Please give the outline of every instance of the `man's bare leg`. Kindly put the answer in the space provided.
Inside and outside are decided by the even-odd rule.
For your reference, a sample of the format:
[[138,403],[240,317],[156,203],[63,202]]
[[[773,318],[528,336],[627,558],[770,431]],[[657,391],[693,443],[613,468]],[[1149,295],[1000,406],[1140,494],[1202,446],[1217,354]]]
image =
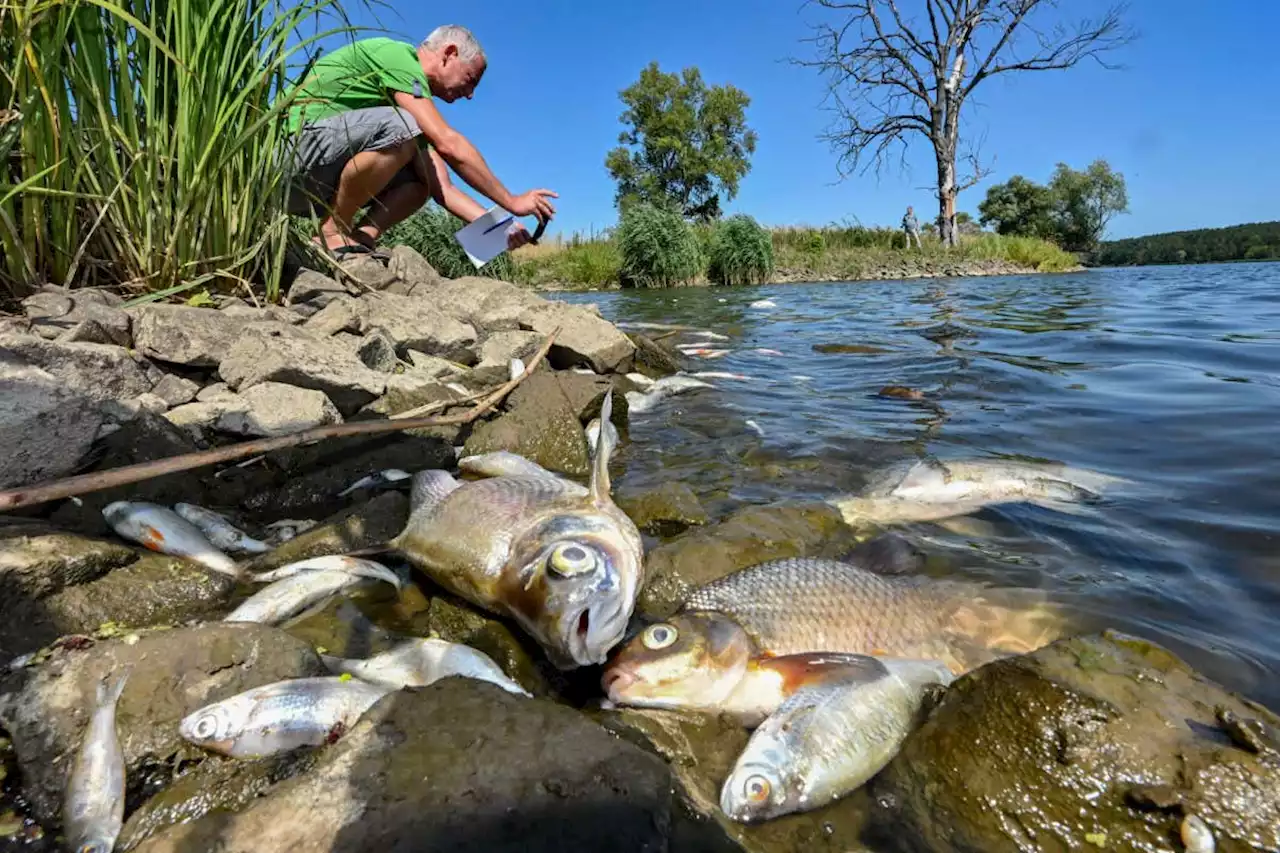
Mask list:
[[432,195],[429,187],[418,181],[402,184],[375,197],[366,217],[355,230],[355,238],[372,247],[382,234],[423,207]]
[[348,161],[340,174],[330,216],[322,223],[320,237],[327,248],[334,249],[356,242],[364,242],[363,235],[352,232],[352,221],[362,206],[384,189],[401,168],[408,164],[417,150],[416,140],[410,139],[397,146],[380,150],[359,152]]

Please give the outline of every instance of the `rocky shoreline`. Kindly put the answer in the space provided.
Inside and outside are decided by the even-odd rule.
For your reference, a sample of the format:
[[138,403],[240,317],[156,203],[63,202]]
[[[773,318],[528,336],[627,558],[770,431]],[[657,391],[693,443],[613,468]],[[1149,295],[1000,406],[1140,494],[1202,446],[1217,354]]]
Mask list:
[[[611,394],[612,420],[626,443],[628,375],[665,376],[682,368],[679,354],[643,336],[624,334],[591,308],[553,302],[506,282],[482,278],[443,279],[413,250],[398,246],[387,266],[369,257],[346,263],[341,281],[306,269],[293,280],[284,306],[257,307],[232,298],[212,307],[148,305],[127,309],[105,292],[45,290],[23,301],[23,316],[0,319],[1,489],[320,425],[388,417],[437,403],[443,414],[466,410],[473,395],[508,379],[511,358],[529,358],[559,328],[550,356],[494,412],[475,423],[325,441],[226,465],[178,473],[0,516],[0,768],[0,849],[56,850],[63,787],[101,675],[131,667],[116,717],[128,773],[126,822],[116,850],[161,851],[633,851],[1062,850],[1182,850],[1178,828],[1191,815],[1209,825],[1221,850],[1280,850],[1280,718],[1202,677],[1159,647],[1114,633],[1071,638],[973,671],[952,685],[891,765],[859,793],[819,810],[747,827],[724,818],[715,794],[748,733],[724,718],[600,706],[599,669],[556,671],[519,629],[470,606],[417,576],[399,592],[384,584],[343,594],[278,627],[220,621],[248,591],[191,561],[143,550],[112,535],[100,512],[111,501],[189,502],[216,509],[276,547],[248,563],[255,570],[381,544],[403,529],[410,505],[404,489],[349,488],[364,476],[386,469],[454,468],[459,454],[511,450],[565,475],[585,480],[590,452],[583,430]],[[535,698],[517,697],[489,684],[456,677],[386,696],[332,744],[253,761],[222,758],[181,741],[176,722],[198,707],[265,683],[324,672],[319,654],[366,658],[401,638],[428,635],[482,650]],[[791,556],[840,556],[863,538],[827,504],[743,508],[724,519],[708,519],[692,492],[673,482],[649,494],[619,494],[616,501],[650,537],[638,612],[649,619],[669,615],[690,588],[762,560]]]

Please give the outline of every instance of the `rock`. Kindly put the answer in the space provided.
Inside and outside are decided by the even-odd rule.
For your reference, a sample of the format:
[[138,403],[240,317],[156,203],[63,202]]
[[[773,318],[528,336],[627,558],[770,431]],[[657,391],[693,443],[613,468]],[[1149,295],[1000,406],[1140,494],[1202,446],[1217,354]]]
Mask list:
[[105,344],[127,347],[132,346],[131,319],[125,311],[104,305],[90,304],[86,306],[84,319],[58,337],[59,341],[66,343],[75,343],[79,342]]
[[[1080,850],[1104,837],[1108,850],[1168,850],[1185,813],[1195,814],[1211,828],[1219,850],[1280,850],[1280,717],[1225,690],[1159,646],[1112,632],[1057,641],[1031,654],[1001,660],[979,668],[954,683],[920,729],[907,740],[897,758],[872,782],[878,827],[902,849],[923,850]],[[1174,793],[1145,803],[1142,790],[1171,788]],[[1160,809],[1157,803],[1176,799],[1179,809]],[[1240,738],[1241,722],[1250,735]]]
[[207,386],[196,393],[195,400],[201,402],[215,402],[222,399],[236,398],[238,396],[229,387],[225,382],[219,382]]
[[406,356],[409,349],[454,360],[474,362],[474,354],[468,351],[477,341],[475,328],[411,297],[385,293],[367,295],[356,303],[354,309],[360,319],[360,333],[366,334],[377,326],[384,329],[394,344],[397,353]]
[[386,385],[385,378],[368,368],[351,353],[322,340],[262,335],[243,335],[225,356],[219,368],[222,377],[233,390],[242,391],[258,383],[271,381],[322,391],[345,417],[384,393]]
[[659,759],[616,738],[575,711],[544,700],[514,696],[491,684],[451,677],[421,690],[393,693],[371,708],[357,725],[322,756],[314,770],[277,785],[267,795],[235,815],[218,814],[166,830],[138,847],[138,853],[161,853],[213,849],[233,853],[271,849],[307,853],[355,853],[359,851],[432,851],[504,853],[576,850],[664,851],[672,820],[669,772]]
[[380,327],[375,327],[368,332],[357,347],[356,352],[357,357],[370,369],[383,373],[392,373],[399,363],[396,353],[395,345],[388,333]]
[[[613,385],[609,378],[567,371],[555,372],[555,378],[575,415],[584,426],[592,419],[600,414],[605,395],[612,391]],[[611,420],[621,431],[626,429],[628,417],[628,406],[624,394],[614,393]],[[513,391],[512,396],[517,398],[527,381]]]
[[[247,388],[240,396],[245,408],[231,407],[221,413],[216,420],[216,428],[222,431],[243,435],[268,437],[289,434],[324,425],[342,423],[342,417],[324,393],[274,382],[264,382]],[[198,403],[197,406],[220,406],[224,403]]]
[[134,337],[138,350],[147,356],[165,362],[195,367],[216,367],[244,328],[245,320],[227,312],[192,306],[163,304],[150,304],[131,309],[134,326]]
[[[415,372],[388,375],[387,393],[362,409],[361,414],[386,418],[429,405],[457,400],[465,396],[433,379],[427,379]],[[407,430],[406,435],[438,438],[453,444],[462,432],[462,425],[444,425]],[[451,407],[445,406],[428,414],[437,415],[449,414]]]
[[853,530],[845,524],[838,513],[825,504],[790,506],[748,507],[738,511],[722,522],[704,529],[689,532],[651,551],[646,558],[647,583],[640,596],[637,609],[649,617],[664,618],[676,610],[691,590],[740,569],[769,560],[802,556],[834,558],[848,552],[856,543]]
[[145,412],[157,414],[162,414],[169,409],[169,405],[164,399],[153,393],[147,392],[129,400],[112,400],[104,402],[101,407],[103,412],[109,421],[118,425],[130,422]]
[[323,667],[312,648],[276,629],[251,623],[213,623],[193,628],[140,632],[133,640],[115,639],[92,643],[88,649],[70,645],[56,650],[40,665],[5,680],[0,716],[12,740],[23,775],[23,791],[37,817],[48,822],[58,820],[66,778],[86,723],[96,705],[95,692],[100,680],[133,667],[117,708],[117,729],[131,789],[145,776],[163,777],[182,758],[202,758],[203,751],[186,744],[178,735],[177,722],[201,706],[274,681],[323,673]]
[[408,519],[409,503],[406,495],[394,491],[381,494],[369,501],[325,519],[320,525],[285,542],[271,551],[253,559],[250,564],[253,571],[273,569],[295,561],[382,545],[400,533]]
[[573,406],[562,390],[556,376],[548,371],[530,375],[516,390],[508,402],[510,409],[493,420],[477,424],[465,443],[465,455],[475,455],[500,450],[512,451],[548,469],[571,476],[583,477],[589,474],[588,446],[581,423]]
[[677,482],[667,482],[656,488],[634,495],[618,495],[615,501],[640,529],[661,536],[668,536],[682,531],[691,525],[704,525],[708,520],[707,513],[693,492],[687,485]]
[[0,456],[0,488],[8,488],[56,478],[74,472],[91,449],[104,416],[92,399],[68,387],[51,373],[35,367],[4,360],[0,353],[0,398],[5,402],[0,408],[0,446],[5,450]]
[[123,566],[137,559],[137,554],[131,549],[109,541],[89,539],[79,535],[51,528],[39,523],[15,519],[0,525],[0,601],[7,601],[18,595],[36,598],[44,598],[68,586],[95,580],[115,568]]
[[60,343],[33,336],[0,336],[0,360],[18,360],[39,368],[52,375],[60,386],[99,401],[131,398],[151,390],[153,384],[140,360],[123,347],[90,343]]
[[250,323],[281,323],[287,325],[298,325],[303,323],[305,318],[296,312],[282,306],[270,305],[255,307],[245,304],[233,304],[220,307],[219,311],[225,315],[239,319],[243,322]]
[[183,405],[194,400],[201,389],[199,385],[195,382],[173,374],[166,374],[154,387],[151,392],[165,401],[170,407]]
[[509,331],[499,331],[489,335],[481,346],[479,352],[479,367],[498,366],[508,368],[513,358],[519,358],[526,361],[537,352],[545,340],[545,336],[535,332]]
[[545,300],[516,285],[501,280],[477,276],[467,276],[453,280],[415,286],[409,295],[424,306],[468,322],[477,328],[493,331],[518,329],[520,313],[533,306],[544,304]]
[[519,316],[520,327],[548,335],[558,327],[560,331],[549,355],[551,364],[559,369],[582,365],[590,367],[598,373],[614,372],[625,373],[631,369],[636,347],[621,331],[592,312],[578,306],[555,302],[547,302],[526,309]]
[[317,312],[337,297],[348,295],[347,287],[331,278],[315,271],[304,268],[298,272],[286,295],[286,304],[296,312],[306,318]]
[[340,262],[340,267],[344,275],[348,276],[365,288],[375,291],[382,291],[395,282],[397,278],[382,261],[367,254],[359,254],[349,256]]
[[32,331],[30,318],[24,317],[0,316],[0,335],[19,334],[19,335],[32,334],[36,334]]
[[[47,339],[56,339],[65,335],[84,321],[93,318],[108,329],[118,329],[121,322],[118,307],[123,300],[119,296],[108,291],[89,288],[69,290],[53,286],[49,286],[23,299],[23,309],[30,322],[31,333]],[[128,347],[128,341],[102,341]],[[124,317],[126,335],[128,318]]]
[[663,347],[645,335],[637,333],[628,333],[627,337],[636,348],[635,357],[635,367],[638,372],[653,378],[676,374],[681,368],[677,355],[673,352]]
[[415,285],[435,285],[441,281],[441,277],[432,265],[419,253],[407,245],[399,245],[392,248],[388,271],[409,286],[410,292]]
[[408,360],[416,370],[423,373],[429,378],[450,378],[458,376],[466,371],[466,366],[439,357],[426,354],[410,348],[407,353]]
[[320,337],[328,337],[341,332],[357,332],[361,323],[354,310],[355,300],[345,296],[336,296],[316,313],[306,319],[303,325],[304,329]]

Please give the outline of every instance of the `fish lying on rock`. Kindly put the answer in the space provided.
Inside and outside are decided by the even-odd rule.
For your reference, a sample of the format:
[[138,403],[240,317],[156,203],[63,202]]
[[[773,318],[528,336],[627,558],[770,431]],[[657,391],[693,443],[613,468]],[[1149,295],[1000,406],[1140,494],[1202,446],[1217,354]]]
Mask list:
[[712,384],[687,375],[676,374],[658,379],[644,392],[627,392],[626,397],[630,413],[641,413],[652,409],[663,399],[697,389],[714,387]]
[[755,730],[721,789],[721,809],[730,819],[752,823],[821,807],[859,788],[890,762],[914,727],[927,690],[934,685],[946,686],[953,680],[949,669],[940,662],[924,660],[867,661],[868,665],[825,683],[805,688],[791,697]]
[[217,512],[193,504],[181,503],[174,504],[174,511],[181,517],[197,527],[215,547],[224,551],[233,551],[245,553],[263,553],[270,550],[271,546],[250,536]]
[[393,584],[398,590],[403,585],[398,576],[385,567],[371,561],[345,556],[338,555],[331,557],[322,557],[310,562],[334,566],[330,568],[299,569],[297,563],[256,577],[260,580],[278,576],[277,580],[245,600],[222,620],[229,622],[253,622],[272,625],[278,625],[312,605],[345,589],[370,579],[381,579]]
[[343,497],[360,489],[386,486],[396,482],[411,478],[411,474],[400,469],[393,468],[380,471],[366,476],[353,483],[338,493],[337,497]]
[[328,669],[336,674],[346,673],[366,681],[395,689],[426,686],[442,678],[456,675],[490,682],[509,692],[529,696],[528,692],[507,676],[493,660],[483,653],[466,645],[433,638],[412,639],[384,653],[365,659],[345,659],[321,654],[322,660]]
[[930,459],[893,465],[872,477],[860,494],[830,500],[850,525],[865,522],[884,524],[929,521],[971,513],[987,506],[1023,502],[1070,513],[1080,513],[1080,505],[1097,499],[1108,486],[1126,482],[1120,478],[1063,465],[984,459],[939,461]]
[[617,705],[728,714],[750,728],[756,726],[799,690],[834,679],[845,678],[860,667],[881,665],[873,658],[858,654],[818,653],[775,656],[759,654],[745,630],[729,617],[713,612],[686,612],[649,626],[635,639],[623,647],[609,662],[601,682],[610,702]]
[[372,560],[346,555],[327,555],[297,561],[275,569],[250,575],[247,579],[259,583],[271,583],[299,575],[305,572],[326,571],[342,572],[349,575],[386,581],[399,589],[403,588],[403,580],[393,571],[382,564]]
[[[404,530],[389,544],[440,585],[485,610],[512,618],[538,642],[555,665],[563,669],[600,663],[623,636],[643,578],[643,544],[635,524],[612,502],[608,469],[610,441],[598,436],[603,451],[594,456],[589,488],[549,473],[506,476],[460,483],[445,471],[423,471],[414,476],[411,514]],[[602,424],[609,422],[612,396],[606,395],[600,417]]]
[[116,533],[149,549],[163,554],[187,558],[220,573],[236,578],[241,577],[242,569],[233,559],[214,546],[199,528],[168,507],[148,502],[115,501],[102,508],[103,517]]
[[99,683],[97,690],[97,706],[90,719],[72,767],[65,797],[63,819],[68,849],[80,853],[110,853],[122,828],[125,803],[125,765],[116,729],[116,706],[130,674],[126,669],[112,684]]
[[318,746],[338,739],[377,701],[395,689],[344,675],[291,679],[255,688],[197,709],[179,722],[179,733],[187,742],[233,758],[254,758],[267,756],[304,746]]

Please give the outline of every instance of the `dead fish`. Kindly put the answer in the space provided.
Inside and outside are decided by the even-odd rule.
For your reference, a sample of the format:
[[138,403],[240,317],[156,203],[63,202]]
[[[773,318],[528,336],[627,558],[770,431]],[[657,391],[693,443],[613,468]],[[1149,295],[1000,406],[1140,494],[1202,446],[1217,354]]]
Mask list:
[[853,668],[873,659],[857,654],[819,653],[776,656],[760,654],[743,628],[727,616],[713,612],[685,612],[649,626],[613,655],[600,681],[609,701],[616,705],[729,714],[747,727],[755,727],[798,690],[846,674]]
[[[563,669],[603,662],[609,650],[622,638],[643,578],[643,547],[638,529],[611,499],[608,466],[610,445],[606,437],[597,436],[602,451],[594,456],[589,488],[557,476],[504,476],[461,484],[444,471],[424,471],[415,476],[411,516],[403,532],[389,543],[437,583],[483,609],[512,618],[537,641],[555,665]],[[602,424],[610,420],[612,395],[606,395],[600,416]]]
[[643,390],[650,388],[654,384],[655,380],[643,374],[633,372],[626,374],[626,378],[639,388]]
[[235,561],[217,549],[196,526],[168,508],[157,504],[145,502],[116,501],[103,508],[102,515],[116,533],[149,549],[163,554],[188,558],[218,572],[237,578],[241,576],[242,571]]
[[346,673],[366,681],[395,689],[406,687],[423,687],[443,678],[456,675],[490,682],[509,692],[529,696],[528,692],[507,676],[489,656],[467,645],[430,638],[423,638],[406,642],[384,653],[365,659],[346,659],[321,655],[321,659],[332,673]]
[[688,374],[691,376],[703,379],[726,379],[747,381],[754,380],[754,377],[742,374],[725,371],[698,371]]
[[310,606],[344,589],[366,581],[368,577],[343,570],[315,570],[298,572],[275,582],[245,600],[222,620],[228,622],[253,622],[271,625],[279,624]]
[[343,675],[294,679],[277,682],[249,690],[194,711],[179,723],[179,733],[187,742],[236,759],[263,757],[304,746],[319,746],[337,739],[352,727],[370,706],[395,689]]
[[702,388],[713,388],[712,384],[690,376],[677,374],[657,380],[646,392],[628,392],[625,396],[630,414],[651,410],[663,399]]
[[176,503],[173,508],[178,515],[197,527],[216,548],[225,551],[236,551],[248,553],[263,553],[270,550],[270,546],[265,543],[250,536],[235,526],[220,514],[197,505],[186,503]]
[[464,457],[458,460],[458,469],[462,472],[484,477],[525,476],[543,476],[556,477],[557,475],[533,461],[513,452],[502,450]]
[[761,437],[765,437],[765,432],[759,424],[753,420],[749,419],[744,421],[745,425],[755,432]]
[[385,486],[393,483],[411,478],[411,474],[399,469],[387,469],[364,477],[357,481],[338,493],[337,497],[343,497],[359,489]]
[[904,541],[889,535],[863,544],[844,561],[810,558],[794,558],[771,561],[737,571],[695,590],[685,601],[684,610],[721,612],[741,625],[762,652],[783,655],[816,652],[856,653],[889,657],[943,660],[958,674],[1004,655],[1029,652],[1059,637],[1065,628],[1061,614],[1035,590],[997,589],[980,583],[901,574],[918,557]]
[[512,358],[509,364],[509,377],[512,382],[523,375],[526,369],[524,361],[519,358]]
[[1104,490],[1114,484],[1127,482],[1119,478],[1069,466],[991,459],[952,460],[944,461],[929,459],[896,464],[874,476],[859,494],[830,501],[850,524],[865,523],[888,524],[934,520],[971,513],[987,506],[1023,502],[1074,514],[1081,512],[1081,504],[1098,499]]
[[125,765],[116,729],[116,706],[130,674],[127,668],[112,684],[100,682],[97,688],[97,706],[88,723],[72,768],[65,797],[63,815],[66,838],[70,849],[79,853],[110,853],[122,828],[125,803]]
[[779,350],[768,348],[758,348],[753,351],[759,354],[771,356],[782,356],[785,354]]
[[344,555],[327,555],[294,562],[275,569],[254,574],[247,579],[259,583],[271,583],[295,576],[304,572],[315,571],[330,571],[343,572],[349,575],[382,580],[393,585],[398,590],[403,588],[403,582],[397,574],[387,567],[376,561]]
[[604,435],[608,445],[606,453],[611,456],[616,449],[620,440],[617,429],[611,421],[603,421],[597,416],[589,422],[585,431],[590,450],[593,455],[598,452],[597,446],[601,428],[603,423]]
[[278,544],[291,540],[300,534],[316,526],[319,522],[315,520],[302,520],[284,519],[264,525],[269,532],[268,539]]
[[1180,838],[1187,853],[1214,853],[1216,846],[1215,838],[1209,826],[1198,816],[1194,814],[1187,814],[1180,825]]
[[754,309],[762,309],[775,308],[778,306],[772,300],[766,299],[752,301],[748,307]]
[[934,685],[948,685],[953,677],[944,665],[935,661],[877,661],[868,657],[869,665],[850,672],[847,677],[799,690],[755,730],[722,787],[720,807],[727,816],[741,822],[754,822],[819,808],[861,787],[891,761],[917,723],[925,692]]
[[731,350],[700,347],[681,351],[686,355],[691,356],[696,356],[707,359],[713,359],[722,357],[730,353]]
[[708,330],[698,330],[687,333],[691,336],[701,337],[709,340],[722,341],[726,341],[730,340],[729,336],[721,334]]

